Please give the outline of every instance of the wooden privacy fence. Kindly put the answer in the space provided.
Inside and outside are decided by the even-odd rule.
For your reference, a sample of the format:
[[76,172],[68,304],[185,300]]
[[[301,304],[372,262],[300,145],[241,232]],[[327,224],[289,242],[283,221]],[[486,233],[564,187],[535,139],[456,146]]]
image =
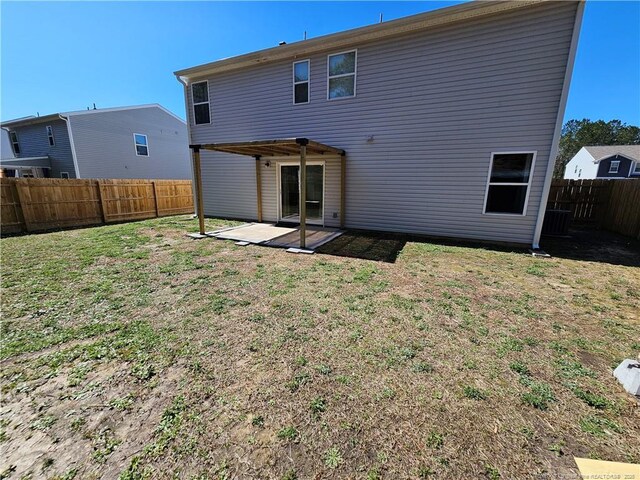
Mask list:
[[0,227],[3,233],[33,232],[61,228],[136,220],[172,215],[194,213],[194,207],[191,180],[88,179],[54,179],[0,178]]
[[572,223],[576,225],[591,226],[605,229],[640,239],[640,179],[622,179],[618,180],[553,180],[551,187],[547,205],[547,209],[557,209],[570,210],[572,214]]

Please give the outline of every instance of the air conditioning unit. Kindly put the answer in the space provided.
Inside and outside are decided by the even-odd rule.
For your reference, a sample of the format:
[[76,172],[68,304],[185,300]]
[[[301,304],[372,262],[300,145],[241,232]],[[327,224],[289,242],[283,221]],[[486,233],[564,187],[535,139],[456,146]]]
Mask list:
[[544,235],[555,235],[559,236],[568,235],[569,227],[572,219],[572,215],[570,210],[550,209],[545,211],[545,216],[543,224],[542,233]]

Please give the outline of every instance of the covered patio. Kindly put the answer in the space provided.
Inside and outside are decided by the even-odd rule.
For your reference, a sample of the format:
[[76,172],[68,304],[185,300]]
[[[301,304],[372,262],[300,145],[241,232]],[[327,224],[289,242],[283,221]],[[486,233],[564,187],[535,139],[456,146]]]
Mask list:
[[41,156],[39,157],[25,157],[0,159],[0,170],[13,172],[15,174],[10,176],[24,177],[30,177],[41,178],[49,176],[49,172],[51,171],[51,159],[47,156]]
[[[344,228],[345,206],[345,188],[346,154],[344,150],[305,138],[290,138],[253,141],[189,145],[193,152],[196,207],[199,223],[199,234],[195,237],[202,238],[208,235],[205,231],[201,166],[201,150],[217,151],[221,152],[254,157],[256,169],[257,217],[258,224],[263,222],[262,199],[262,187],[260,161],[262,157],[293,157],[298,159],[300,176],[298,192],[299,210],[299,226],[292,231],[286,232],[286,243],[280,246],[296,247],[295,242],[300,249],[312,248],[316,247],[320,237],[327,238],[326,233],[319,233],[337,229],[321,229],[307,225],[307,194],[306,190],[307,162],[307,156],[327,155],[340,156],[340,227]],[[298,240],[294,242],[292,236],[297,236]],[[273,241],[279,234],[268,241]],[[265,243],[261,241],[252,243]]]

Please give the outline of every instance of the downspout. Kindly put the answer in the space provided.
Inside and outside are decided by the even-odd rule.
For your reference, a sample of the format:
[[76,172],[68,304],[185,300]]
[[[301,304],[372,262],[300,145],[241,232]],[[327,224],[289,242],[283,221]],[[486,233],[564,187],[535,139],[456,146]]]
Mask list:
[[558,153],[563,121],[576,54],[581,26],[585,5],[585,0],[580,0],[578,4],[577,9],[564,79],[562,92],[560,98],[555,128],[548,161],[539,207],[538,214],[532,244],[533,250],[540,249],[539,244],[553,173],[556,157]]
[[59,114],[61,120],[65,121],[67,128],[68,135],[71,149],[72,157],[74,165],[75,177],[80,180],[80,174],[75,145],[73,137],[71,125],[69,117],[65,117]]
[[[183,87],[185,107],[185,115],[187,127],[188,143],[190,146],[193,142],[191,131],[191,126],[189,116],[188,91],[188,84],[185,77],[180,76],[176,75],[177,80],[181,83]],[[195,188],[192,188],[193,200],[196,217],[199,215],[198,208],[197,193]],[[191,161],[192,173],[191,177],[193,186],[195,183],[195,173],[194,158],[190,152]]]

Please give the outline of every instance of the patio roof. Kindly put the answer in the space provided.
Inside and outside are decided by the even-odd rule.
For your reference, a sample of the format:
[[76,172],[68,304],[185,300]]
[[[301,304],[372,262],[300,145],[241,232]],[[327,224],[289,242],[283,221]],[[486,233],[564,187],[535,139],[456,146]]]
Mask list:
[[189,148],[196,149],[210,150],[255,157],[270,156],[283,156],[300,155],[300,146],[306,146],[306,155],[317,155],[332,154],[341,156],[345,155],[345,151],[341,149],[323,144],[306,138],[290,138],[286,139],[278,139],[206,144],[192,144]]
[[0,168],[5,168],[19,170],[23,169],[38,168],[43,168],[50,169],[51,167],[50,158],[47,156],[43,156],[39,157],[26,157],[14,158],[0,159]]
[[195,238],[205,238],[205,230],[202,188],[201,161],[200,150],[209,150],[254,157],[255,163],[257,210],[257,222],[262,222],[262,185],[260,164],[262,156],[296,156],[300,158],[299,189],[299,211],[300,225],[299,229],[300,239],[299,245],[301,249],[306,249],[306,159],[307,155],[319,155],[330,154],[340,156],[340,167],[341,171],[340,186],[340,226],[344,227],[345,183],[345,160],[346,154],[344,150],[305,138],[290,138],[286,139],[279,139],[188,145],[193,152],[193,165],[196,200],[196,211],[199,222],[199,233]]

